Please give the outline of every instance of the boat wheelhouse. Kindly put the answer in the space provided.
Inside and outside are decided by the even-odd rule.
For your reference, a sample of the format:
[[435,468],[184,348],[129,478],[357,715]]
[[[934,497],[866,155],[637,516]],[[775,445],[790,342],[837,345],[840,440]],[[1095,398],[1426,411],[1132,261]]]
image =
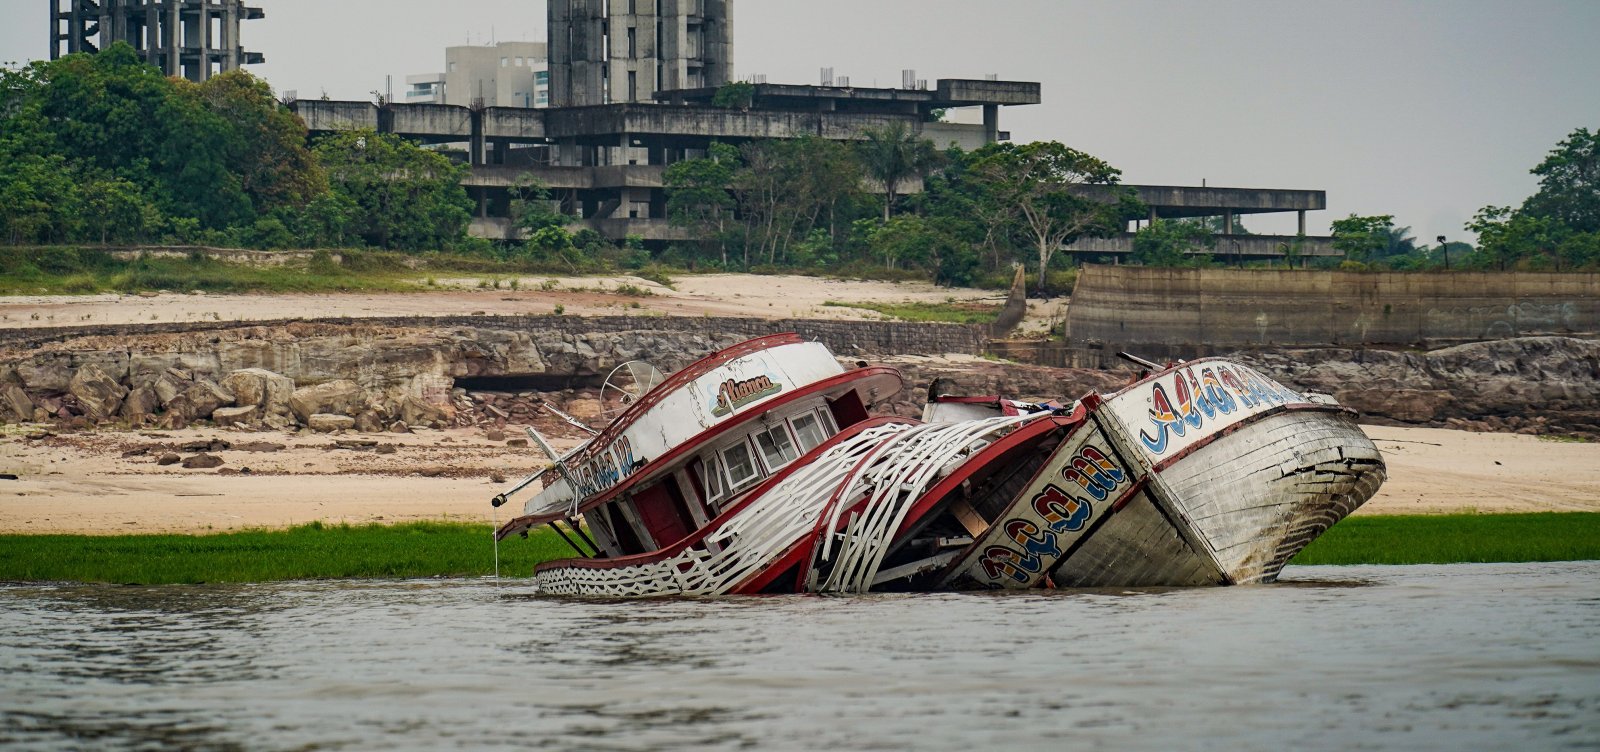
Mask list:
[[579,557],[541,564],[534,575],[542,593],[622,596],[1103,585],[1224,584],[1270,580],[1302,546],[1368,498],[1384,478],[1381,457],[1344,408],[1299,395],[1241,364],[1213,359],[1149,370],[1116,395],[1091,394],[1068,406],[949,395],[936,383],[921,421],[871,416],[871,407],[902,389],[899,373],[886,367],[842,366],[824,346],[785,334],[759,338],[707,356],[660,382],[644,384],[617,418],[569,454],[552,455],[552,467],[496,497],[496,505],[536,481],[543,487],[519,516],[496,531],[499,538],[547,524],[569,541]]

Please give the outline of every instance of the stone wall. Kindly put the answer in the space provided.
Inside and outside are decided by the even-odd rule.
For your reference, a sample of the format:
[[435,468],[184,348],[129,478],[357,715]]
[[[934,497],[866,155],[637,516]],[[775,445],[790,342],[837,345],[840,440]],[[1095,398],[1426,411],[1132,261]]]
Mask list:
[[741,339],[792,331],[807,339],[821,341],[839,356],[955,353],[976,355],[986,352],[987,326],[973,325],[864,321],[722,317],[616,316],[593,317],[571,316],[452,316],[448,317],[397,317],[300,319],[285,321],[235,322],[180,322],[0,330],[0,357],[5,351],[25,350],[68,339],[91,336],[126,337],[153,334],[213,331],[299,324],[352,325],[425,329],[469,328],[515,332],[551,332],[569,336],[623,332],[697,332],[736,336]]
[[1154,360],[1196,356],[1244,348],[1387,346],[1430,348],[1470,342],[1545,335],[1591,337],[1600,331],[1600,274],[1483,272],[1383,273],[1290,270],[1176,269],[1089,265],[1080,271],[1067,318],[1073,365],[1099,367],[1111,365],[1120,349]]
[[[640,316],[602,317],[476,317],[338,319],[319,321],[131,325],[0,331],[0,420],[45,419],[144,422],[154,418],[177,424],[207,419],[221,409],[230,421],[249,404],[237,401],[229,379],[277,379],[282,391],[337,404],[346,417],[379,427],[397,418],[405,422],[449,420],[460,405],[462,383],[519,390],[595,384],[613,367],[630,360],[645,360],[670,373],[712,352],[756,336],[791,331],[825,343],[842,359],[875,359],[882,354],[977,354],[984,344],[984,327],[870,322]],[[321,409],[296,410],[302,425]],[[270,415],[258,410],[247,419],[267,421]]]

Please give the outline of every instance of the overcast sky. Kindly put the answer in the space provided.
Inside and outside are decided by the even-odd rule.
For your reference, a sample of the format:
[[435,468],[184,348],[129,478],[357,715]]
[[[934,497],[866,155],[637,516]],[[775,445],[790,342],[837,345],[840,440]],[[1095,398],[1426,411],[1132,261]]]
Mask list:
[[[1420,238],[1465,237],[1462,226],[1481,205],[1520,203],[1537,185],[1528,172],[1562,137],[1579,127],[1600,128],[1600,1],[1308,1],[1190,2],[1139,0],[738,0],[735,12],[735,67],[741,77],[762,72],[772,82],[817,84],[819,67],[830,66],[859,86],[897,86],[902,68],[915,68],[921,78],[998,76],[1042,82],[1044,104],[1003,109],[1001,124],[1017,140],[1058,140],[1111,162],[1133,183],[1325,189],[1330,210],[1310,215],[1311,232],[1326,232],[1328,221],[1350,214],[1392,214]],[[446,45],[544,38],[544,4],[538,0],[258,0],[268,17],[244,25],[244,45],[268,57],[251,71],[300,96],[365,99],[392,74],[399,94],[405,74],[440,70]],[[0,62],[47,57],[48,0],[0,0]],[[1293,215],[1245,220],[1253,231],[1294,231]]]

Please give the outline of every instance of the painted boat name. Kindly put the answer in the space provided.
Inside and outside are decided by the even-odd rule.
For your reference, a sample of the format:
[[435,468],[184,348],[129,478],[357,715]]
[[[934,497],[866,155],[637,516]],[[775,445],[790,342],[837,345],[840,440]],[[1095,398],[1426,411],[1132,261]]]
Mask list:
[[1184,437],[1189,430],[1201,431],[1207,421],[1236,412],[1242,408],[1247,411],[1301,401],[1300,395],[1243,366],[1217,365],[1200,367],[1198,377],[1193,366],[1176,371],[1171,395],[1160,380],[1151,385],[1149,417],[1152,426],[1139,432],[1139,440],[1152,454],[1160,455],[1168,449],[1171,437]]
[[740,380],[729,379],[721,383],[718,387],[711,414],[718,417],[728,415],[737,409],[756,400],[778,393],[783,387],[765,375],[759,375],[748,379]]

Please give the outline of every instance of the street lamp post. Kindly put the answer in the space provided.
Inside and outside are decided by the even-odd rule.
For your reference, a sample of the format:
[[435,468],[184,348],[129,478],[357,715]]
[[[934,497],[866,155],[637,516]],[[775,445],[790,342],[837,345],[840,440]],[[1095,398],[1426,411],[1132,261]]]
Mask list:
[[1440,234],[1437,238],[1437,242],[1440,244],[1441,256],[1443,258],[1445,270],[1449,271],[1448,244],[1447,246],[1446,236]]

